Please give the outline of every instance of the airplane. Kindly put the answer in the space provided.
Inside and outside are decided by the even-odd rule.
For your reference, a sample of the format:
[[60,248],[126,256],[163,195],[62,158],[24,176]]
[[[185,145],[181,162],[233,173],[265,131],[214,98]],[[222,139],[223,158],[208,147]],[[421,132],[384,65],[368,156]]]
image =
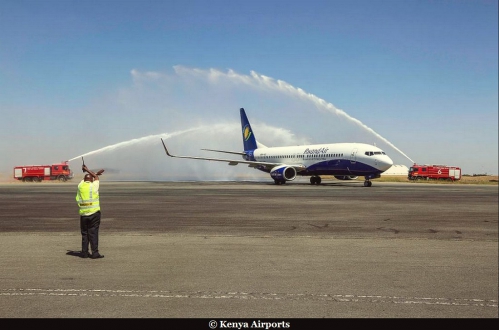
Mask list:
[[376,146],[362,143],[335,143],[277,147],[267,147],[257,141],[245,112],[244,108],[240,108],[241,125],[244,151],[240,152],[209,149],[200,149],[208,151],[238,155],[242,156],[243,160],[238,160],[174,155],[169,152],[162,138],[161,139],[166,155],[171,157],[224,162],[229,165],[246,164],[251,168],[257,169],[270,174],[275,183],[279,185],[293,180],[298,176],[310,176],[310,184],[320,185],[321,181],[321,175],[333,176],[340,180],[355,180],[360,176],[365,176],[364,187],[372,187],[371,179],[379,178],[381,174],[392,166],[393,162],[386,153]]

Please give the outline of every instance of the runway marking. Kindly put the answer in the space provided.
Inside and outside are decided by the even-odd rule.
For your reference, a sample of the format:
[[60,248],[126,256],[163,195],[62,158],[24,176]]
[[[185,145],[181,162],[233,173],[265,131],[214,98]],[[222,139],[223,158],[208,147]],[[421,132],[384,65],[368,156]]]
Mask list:
[[0,289],[0,296],[59,296],[102,297],[126,297],[149,298],[188,298],[211,299],[271,300],[293,300],[316,301],[347,302],[383,303],[406,304],[416,304],[435,305],[489,307],[498,308],[498,300],[492,300],[472,298],[446,298],[424,297],[408,297],[373,295],[326,294],[286,293],[226,292],[195,291],[191,292],[183,291],[152,291],[130,290],[110,290],[88,289],[36,289],[32,288],[18,289]]

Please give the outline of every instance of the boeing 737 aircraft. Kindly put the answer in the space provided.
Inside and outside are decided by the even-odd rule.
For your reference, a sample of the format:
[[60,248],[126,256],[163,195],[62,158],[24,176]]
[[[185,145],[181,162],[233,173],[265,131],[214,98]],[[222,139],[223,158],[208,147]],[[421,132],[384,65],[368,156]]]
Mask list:
[[298,176],[310,176],[310,184],[321,184],[321,175],[331,175],[340,180],[355,180],[359,176],[365,176],[364,186],[369,188],[372,184],[371,179],[379,178],[381,173],[387,170],[393,165],[393,161],[380,149],[372,145],[359,143],[340,143],[277,147],[266,147],[257,142],[253,131],[243,108],[241,108],[240,112],[244,152],[237,152],[208,149],[203,150],[241,155],[244,160],[237,160],[174,155],[169,152],[163,140],[162,141],[166,154],[171,157],[215,161],[226,162],[230,165],[246,164],[250,167],[269,173],[274,180],[276,184],[283,184],[294,179]]

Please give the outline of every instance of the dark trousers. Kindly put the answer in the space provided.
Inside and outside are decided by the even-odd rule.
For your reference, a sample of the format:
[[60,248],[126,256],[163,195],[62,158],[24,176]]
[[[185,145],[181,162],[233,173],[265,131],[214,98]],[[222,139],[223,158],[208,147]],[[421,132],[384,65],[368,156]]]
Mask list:
[[80,226],[82,238],[82,252],[84,253],[89,251],[89,243],[93,254],[98,253],[98,248],[99,230],[101,219],[101,212],[100,211],[88,216],[80,216]]

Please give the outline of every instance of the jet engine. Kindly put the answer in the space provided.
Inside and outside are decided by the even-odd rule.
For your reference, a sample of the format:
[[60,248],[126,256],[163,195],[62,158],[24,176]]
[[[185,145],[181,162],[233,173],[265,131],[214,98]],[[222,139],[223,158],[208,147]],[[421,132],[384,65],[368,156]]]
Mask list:
[[273,168],[270,172],[270,176],[277,182],[278,181],[291,181],[295,179],[297,174],[297,172],[295,168],[290,166],[284,165],[280,165],[282,166],[277,166]]
[[337,179],[340,180],[355,180],[359,177],[357,176],[350,175],[347,175],[343,176],[333,176]]

